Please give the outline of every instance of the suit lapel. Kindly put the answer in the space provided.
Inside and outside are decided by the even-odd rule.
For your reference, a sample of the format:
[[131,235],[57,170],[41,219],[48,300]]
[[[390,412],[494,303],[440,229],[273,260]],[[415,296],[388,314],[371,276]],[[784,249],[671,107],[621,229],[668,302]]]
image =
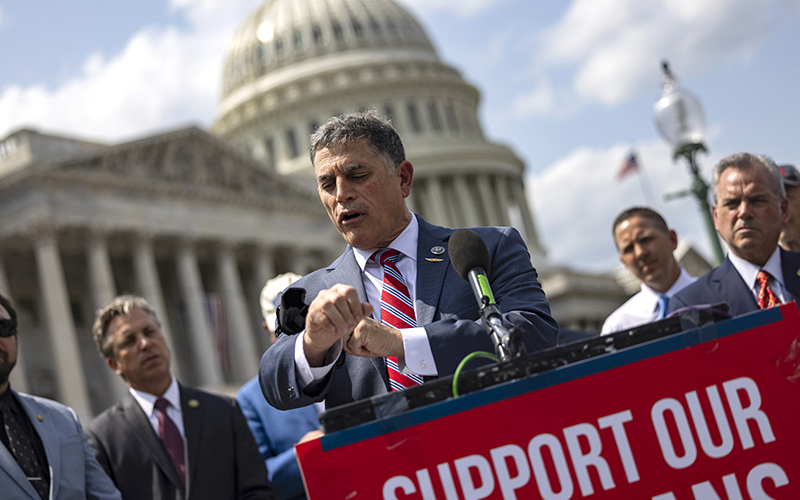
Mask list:
[[788,252],[781,249],[781,264],[786,292],[786,302],[789,302],[800,297],[800,258],[800,254],[793,252]]
[[[439,303],[444,283],[444,278],[450,262],[447,247],[447,240],[453,231],[433,226],[418,216],[419,226],[419,232],[417,252],[417,275],[415,307],[418,325],[425,325],[433,322]],[[438,247],[444,248],[443,253]]]
[[185,456],[189,458],[186,462],[186,487],[187,499],[191,491],[191,485],[195,476],[196,464],[198,464],[201,439],[205,412],[202,399],[196,391],[179,384],[181,405],[183,417],[185,440]]
[[758,310],[758,305],[753,294],[744,281],[739,273],[727,257],[715,271],[716,271],[712,278],[715,288],[715,292],[727,302],[731,311],[736,311],[737,315]]
[[162,442],[155,432],[143,410],[131,395],[127,394],[122,403],[120,410],[123,424],[126,428],[122,432],[128,432],[141,442],[145,454],[150,456],[166,476],[182,493],[184,488]]
[[[8,448],[4,445],[0,445],[0,468],[12,479],[17,483],[21,490],[27,494],[31,500],[38,500],[39,497],[35,490],[18,464]],[[15,395],[29,418],[33,417],[32,423],[35,420],[34,412],[35,413],[37,406],[35,402],[15,392]],[[50,451],[46,449],[49,459]],[[45,441],[42,435],[40,434],[44,443]],[[6,431],[0,430],[1,433]]]
[[59,439],[57,431],[55,428],[52,418],[46,418],[45,408],[41,407],[33,400],[26,398],[18,398],[27,415],[35,431],[39,436],[42,442],[50,469],[52,498],[58,498],[58,488],[60,483],[61,463],[61,453],[58,445]]

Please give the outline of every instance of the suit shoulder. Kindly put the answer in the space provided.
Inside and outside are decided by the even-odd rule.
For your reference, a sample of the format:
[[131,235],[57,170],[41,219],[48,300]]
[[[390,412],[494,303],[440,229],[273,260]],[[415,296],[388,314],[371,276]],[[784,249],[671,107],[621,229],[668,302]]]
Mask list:
[[72,408],[56,401],[46,398],[25,393],[15,392],[15,394],[19,399],[39,408],[46,409],[56,413],[72,416],[76,415]]
[[118,402],[103,411],[86,424],[85,428],[90,431],[97,433],[101,433],[106,429],[117,429],[117,423],[121,416],[123,409],[122,402]]

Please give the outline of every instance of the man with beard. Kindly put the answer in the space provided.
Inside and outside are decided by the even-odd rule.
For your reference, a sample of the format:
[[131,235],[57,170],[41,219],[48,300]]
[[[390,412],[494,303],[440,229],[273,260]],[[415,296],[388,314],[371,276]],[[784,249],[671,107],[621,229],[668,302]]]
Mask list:
[[715,167],[712,180],[713,204],[713,216],[716,229],[729,248],[727,257],[723,263],[674,296],[670,303],[670,311],[691,305],[709,305],[724,301],[728,304],[730,313],[734,316],[770,307],[796,299],[800,294],[800,253],[786,251],[778,247],[780,234],[788,219],[788,205],[781,173],[773,161],[764,156],[742,152],[724,158]]
[[72,409],[54,401],[14,391],[10,386],[8,378],[16,363],[18,346],[16,310],[8,298],[0,293],[0,442],[0,495],[4,499],[56,500],[121,499],[120,494],[97,461],[88,443],[76,414]]

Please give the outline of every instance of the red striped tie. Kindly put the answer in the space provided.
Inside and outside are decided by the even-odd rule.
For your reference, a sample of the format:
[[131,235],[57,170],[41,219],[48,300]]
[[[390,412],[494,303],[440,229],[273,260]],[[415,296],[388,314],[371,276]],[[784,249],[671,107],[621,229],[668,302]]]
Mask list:
[[[382,266],[384,271],[383,288],[381,296],[381,322],[398,329],[412,328],[417,326],[414,309],[405,280],[395,264],[401,255],[396,249],[384,249],[375,252],[370,258]],[[423,382],[422,377],[415,374],[404,374],[400,372],[396,357],[385,357],[390,382],[390,386],[393,391],[400,391]]]
[[765,309],[780,304],[780,301],[774,293],[769,285],[769,273],[763,270],[760,270],[757,275],[757,283],[759,284],[758,303],[760,309]]

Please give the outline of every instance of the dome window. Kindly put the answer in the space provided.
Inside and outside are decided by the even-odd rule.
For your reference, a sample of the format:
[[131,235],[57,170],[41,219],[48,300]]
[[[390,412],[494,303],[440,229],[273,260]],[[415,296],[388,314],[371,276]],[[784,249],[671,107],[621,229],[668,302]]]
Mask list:
[[324,45],[323,44],[323,40],[322,33],[320,26],[316,24],[312,26],[312,34],[313,40],[315,45],[320,46]]
[[282,38],[278,37],[275,40],[274,44],[275,54],[279,57],[283,55],[283,43]]
[[397,30],[395,25],[391,18],[387,18],[386,21],[386,27],[390,34],[395,35],[397,34]]
[[300,31],[298,30],[294,30],[293,35],[293,43],[295,50],[302,50],[303,46],[302,41],[302,35]]
[[344,42],[344,37],[342,28],[338,21],[333,20],[335,21],[332,21],[332,29],[334,37],[334,39],[338,42]]
[[364,34],[364,31],[362,26],[360,22],[355,18],[351,18],[351,22],[353,30],[353,31],[358,38],[362,38]]
[[422,126],[416,103],[412,101],[407,103],[407,109],[409,120],[410,125],[413,132],[418,133],[422,133]]
[[377,36],[381,36],[382,32],[381,26],[380,25],[375,18],[371,17],[370,16],[369,23],[370,27],[373,33]]
[[441,132],[443,129],[438,109],[434,100],[428,103],[428,112],[431,125],[434,131]]

